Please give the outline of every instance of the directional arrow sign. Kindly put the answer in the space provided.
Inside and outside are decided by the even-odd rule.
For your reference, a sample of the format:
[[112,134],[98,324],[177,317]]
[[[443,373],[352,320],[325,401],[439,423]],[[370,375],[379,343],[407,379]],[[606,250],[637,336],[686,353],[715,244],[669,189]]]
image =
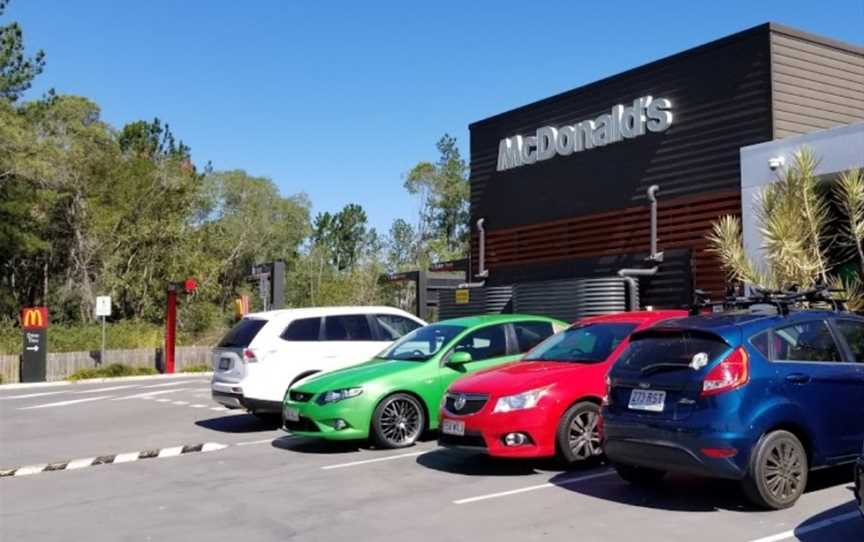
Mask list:
[[27,347],[26,350],[36,352],[38,352],[39,348],[39,346],[37,345],[35,345],[31,347]]

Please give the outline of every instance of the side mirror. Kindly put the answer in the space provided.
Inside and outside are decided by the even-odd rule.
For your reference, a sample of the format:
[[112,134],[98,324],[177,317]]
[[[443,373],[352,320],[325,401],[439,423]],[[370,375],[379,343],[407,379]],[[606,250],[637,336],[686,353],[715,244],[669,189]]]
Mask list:
[[460,365],[468,363],[472,361],[472,355],[468,352],[462,351],[452,353],[447,360],[447,364],[452,365]]

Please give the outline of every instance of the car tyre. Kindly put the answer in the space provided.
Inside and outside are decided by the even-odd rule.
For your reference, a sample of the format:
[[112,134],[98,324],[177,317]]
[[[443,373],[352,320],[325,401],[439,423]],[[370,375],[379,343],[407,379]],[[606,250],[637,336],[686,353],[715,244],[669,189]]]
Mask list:
[[556,435],[556,446],[558,455],[561,461],[567,465],[582,464],[599,459],[602,455],[600,415],[600,407],[592,402],[584,401],[573,405],[561,416]]
[[661,470],[644,467],[620,464],[614,464],[615,469],[620,477],[627,482],[633,485],[640,486],[653,486],[659,483],[665,477],[666,472]]
[[800,440],[791,432],[780,430],[763,435],[751,453],[747,475],[742,482],[743,489],[748,498],[756,505],[762,508],[777,510],[792,507],[803,493],[807,484],[809,467],[806,451]]
[[403,393],[396,393],[385,398],[378,404],[373,413],[372,422],[372,430],[373,440],[377,447],[392,449],[412,446],[421,435],[426,425],[425,414],[424,410],[418,399],[411,395]]

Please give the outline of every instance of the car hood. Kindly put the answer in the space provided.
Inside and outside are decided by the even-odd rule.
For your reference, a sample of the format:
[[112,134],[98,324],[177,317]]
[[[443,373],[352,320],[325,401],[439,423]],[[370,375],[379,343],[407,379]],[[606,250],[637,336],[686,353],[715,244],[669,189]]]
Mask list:
[[428,362],[416,361],[384,360],[376,359],[361,364],[327,373],[308,380],[293,388],[299,391],[310,393],[318,393],[331,390],[360,386],[381,378],[385,378],[397,373],[418,369]]
[[522,392],[557,383],[597,366],[599,364],[588,364],[561,362],[537,361],[518,361],[507,365],[480,372],[460,379],[450,387],[450,391],[481,393],[487,393],[496,396],[508,395]]

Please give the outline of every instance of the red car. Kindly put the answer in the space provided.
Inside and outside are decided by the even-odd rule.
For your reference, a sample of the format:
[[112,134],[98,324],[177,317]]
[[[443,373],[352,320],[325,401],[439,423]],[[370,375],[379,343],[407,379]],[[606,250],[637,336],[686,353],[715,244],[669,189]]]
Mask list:
[[537,345],[519,361],[460,379],[450,386],[441,407],[441,427],[439,442],[442,446],[480,450],[494,456],[516,458],[559,456],[568,463],[586,460],[601,455],[600,406],[606,391],[606,376],[609,369],[626,347],[630,333],[650,326],[662,320],[687,316],[687,311],[641,311],[586,318]]

